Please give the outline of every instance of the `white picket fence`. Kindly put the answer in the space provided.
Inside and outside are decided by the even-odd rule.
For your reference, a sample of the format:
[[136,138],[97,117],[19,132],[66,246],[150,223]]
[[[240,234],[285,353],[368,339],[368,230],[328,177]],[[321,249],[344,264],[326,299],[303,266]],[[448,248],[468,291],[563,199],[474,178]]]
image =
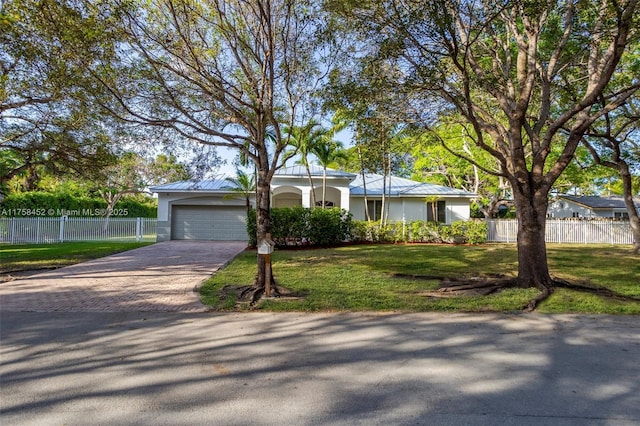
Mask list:
[[[603,220],[593,220],[546,220],[546,242],[555,243],[596,244],[628,245],[633,244],[633,237],[629,221]],[[488,228],[488,242],[517,242],[517,220],[487,220]]]
[[[52,243],[70,241],[100,241],[104,240],[121,241],[156,241],[157,220],[148,218],[111,218],[107,220],[103,218],[57,217],[28,217],[26,218],[0,218],[0,243]],[[630,245],[634,243],[629,221],[598,220],[547,220],[546,229],[546,241],[552,243],[605,244],[615,244]],[[517,242],[517,220],[488,220],[488,242]]]
[[24,218],[12,217],[10,218],[0,218],[0,243],[16,244],[21,243],[51,243],[75,241],[102,241],[106,240],[117,241],[156,241],[157,220],[146,218],[108,218],[58,217],[28,217]]

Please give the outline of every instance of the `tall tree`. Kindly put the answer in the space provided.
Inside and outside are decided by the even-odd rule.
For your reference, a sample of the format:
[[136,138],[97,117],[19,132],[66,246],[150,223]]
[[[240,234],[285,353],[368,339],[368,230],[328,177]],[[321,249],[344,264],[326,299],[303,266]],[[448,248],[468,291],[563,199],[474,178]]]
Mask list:
[[[288,141],[282,130],[283,123],[290,127],[308,120],[310,96],[323,75],[318,63],[326,58],[320,48],[319,32],[327,25],[314,0],[288,1],[253,0],[153,0],[146,2],[117,1],[101,3],[79,0],[69,0],[60,8],[50,3],[50,12],[60,38],[67,48],[78,51],[77,60],[100,86],[109,89],[110,97],[95,99],[109,112],[127,122],[172,132],[191,142],[236,149],[257,166],[257,238],[262,241],[270,230],[270,183]],[[108,49],[95,47],[84,37],[100,31],[117,32],[118,43]],[[254,300],[262,293],[265,286],[266,257],[259,255]],[[101,58],[104,50],[115,53],[115,57]]]
[[639,189],[634,190],[632,168],[640,166],[640,99],[636,98],[630,100],[618,111],[608,112],[586,132],[582,141],[592,154],[595,163],[617,171],[622,182],[623,191],[622,193],[634,238],[633,250],[636,254],[640,253],[640,216],[634,198]]
[[193,179],[193,172],[190,170],[188,165],[181,162],[173,155],[159,154],[153,159],[147,159],[145,168],[146,182],[147,186],[152,185],[160,185],[172,182]]
[[463,152],[477,163],[482,164],[484,168],[496,171],[498,168],[495,159],[472,143],[472,138],[468,137],[468,129],[458,123],[444,123],[430,131],[413,138],[411,153],[415,159],[412,176],[416,180],[435,183],[460,189],[478,194],[476,203],[485,218],[494,218],[498,214],[499,206],[511,206],[509,186],[504,178],[487,173],[474,164],[453,154],[442,146],[441,140],[445,140],[448,147],[458,152]]
[[235,193],[229,197],[235,197],[238,195],[244,197],[247,214],[247,219],[250,215],[251,206],[250,201],[251,197],[255,192],[256,188],[255,175],[246,173],[238,169],[236,173],[236,177],[227,177],[225,180],[233,185],[230,190]]
[[[383,187],[380,214],[380,225],[384,227],[388,212],[388,190],[392,173],[402,176],[409,176],[409,148],[403,143],[414,129],[410,110],[414,107],[406,99],[403,93],[389,88],[387,78],[396,73],[386,64],[367,59],[354,63],[352,68],[346,67],[346,58],[341,68],[333,70],[330,75],[330,83],[325,90],[325,108],[336,112],[335,118],[351,125],[355,136],[355,150],[358,159],[359,169],[363,176],[366,172],[380,173],[383,177]],[[366,195],[365,198],[365,210],[370,220],[370,214]],[[348,22],[345,27],[351,28]],[[345,6],[340,2],[339,7]]]
[[118,201],[128,195],[149,193],[149,187],[159,185],[170,182],[191,179],[192,175],[187,166],[177,161],[175,157],[161,154],[154,158],[146,158],[134,152],[125,152],[119,156],[118,161],[101,172],[100,179],[94,183],[95,190],[107,204],[106,216],[108,220]]
[[[531,308],[550,294],[559,282],[551,278],[546,254],[545,225],[549,194],[555,182],[571,162],[586,130],[603,115],[620,107],[640,86],[636,77],[622,86],[609,83],[629,45],[638,45],[638,0],[609,1],[531,1],[525,0],[487,1],[437,0],[430,2],[410,2],[390,0],[377,3],[335,2],[332,6],[344,13],[365,36],[359,42],[368,47],[363,62],[379,61],[394,72],[385,73],[388,88],[422,104],[432,102],[439,110],[427,109],[428,113],[415,118],[432,125],[443,112],[449,116],[455,110],[473,130],[474,144],[490,153],[499,162],[499,171],[484,170],[504,177],[511,185],[518,218],[518,275],[513,284],[540,289],[540,295],[529,304]],[[455,153],[472,161],[462,151]]]
[[301,126],[285,127],[284,131],[288,138],[288,145],[292,148],[284,152],[282,162],[284,164],[292,157],[299,155],[300,157],[298,162],[305,167],[310,188],[311,188],[311,197],[312,205],[316,206],[316,198],[313,180],[310,169],[309,156],[313,151],[317,145],[321,143],[326,131],[317,121],[312,119],[306,124]]
[[24,176],[28,186],[36,185],[38,170],[44,169],[58,174],[89,178],[115,160],[111,147],[112,140],[107,131],[100,123],[100,118],[83,100],[83,82],[67,66],[61,46],[55,43],[46,32],[47,22],[39,6],[40,2],[33,0],[8,0],[0,2],[0,192],[8,181],[17,176]]
[[312,148],[312,152],[320,164],[323,168],[322,199],[322,208],[326,208],[326,194],[327,172],[327,168],[335,161],[346,156],[343,150],[342,144],[339,142],[331,139],[328,134]]

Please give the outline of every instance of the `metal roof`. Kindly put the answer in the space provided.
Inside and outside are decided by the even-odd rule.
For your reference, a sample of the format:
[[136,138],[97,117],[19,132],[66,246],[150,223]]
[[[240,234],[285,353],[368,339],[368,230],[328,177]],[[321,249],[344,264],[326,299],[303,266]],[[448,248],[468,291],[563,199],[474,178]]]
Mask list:
[[[626,207],[623,197],[617,196],[604,197],[594,196],[577,196],[563,195],[558,197],[592,209],[625,209]],[[636,206],[640,208],[640,200],[634,200]]]
[[[278,170],[274,173],[275,176],[284,177],[282,176],[299,177],[307,177],[307,171],[304,165],[296,165],[295,166],[285,167]],[[356,177],[355,174],[328,168],[326,172],[328,177],[336,177],[352,179]],[[324,173],[323,167],[316,165],[310,163],[309,168],[311,176],[322,177]]]
[[[474,197],[476,194],[461,190],[435,184],[418,182],[407,179],[392,176],[391,181],[390,188],[387,188],[386,193],[395,196],[449,196]],[[365,174],[366,192],[368,196],[382,196],[385,183],[383,175],[375,174]],[[364,187],[362,175],[358,175],[354,181],[350,184],[350,195],[364,195]],[[386,180],[386,186],[390,185],[388,176]]]
[[[395,196],[442,196],[473,197],[477,194],[439,185],[419,182],[397,177],[391,177],[391,187],[386,189],[386,193]],[[191,181],[182,181],[151,187],[151,191],[156,192],[227,192],[232,190],[233,184],[223,179]],[[364,188],[362,175],[327,169],[327,176],[345,178],[351,180],[349,187],[351,196],[364,196]],[[383,176],[378,174],[365,174],[367,196],[382,196],[383,190]],[[305,166],[293,166],[278,170],[275,175],[279,177],[307,177]],[[314,177],[322,176],[323,170],[320,166],[312,165],[310,171]],[[389,177],[385,183],[389,185]]]
[[213,180],[206,180],[196,181],[192,180],[175,182],[152,187],[149,189],[154,192],[181,192],[202,191],[213,192],[217,191],[224,192],[229,191],[234,187],[231,183],[223,179],[217,179]]

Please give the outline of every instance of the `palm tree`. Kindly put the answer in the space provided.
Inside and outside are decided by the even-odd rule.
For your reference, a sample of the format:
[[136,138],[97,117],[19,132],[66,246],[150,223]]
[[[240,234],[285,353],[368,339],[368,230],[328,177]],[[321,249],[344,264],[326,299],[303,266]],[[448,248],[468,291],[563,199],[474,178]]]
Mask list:
[[[353,111],[342,107],[337,110],[332,119],[333,126],[330,130],[332,137],[337,133],[349,127],[352,127],[354,131],[355,150],[357,154],[359,172],[361,176],[364,194],[363,200],[364,204],[364,209],[367,221],[371,223],[371,217],[368,200],[364,159],[362,151],[362,144],[360,140],[357,121],[353,115]],[[345,153],[345,162],[349,161],[348,157]]]
[[284,152],[283,157],[283,163],[299,153],[300,159],[297,163],[305,167],[311,191],[312,201],[312,205],[316,205],[315,191],[309,165],[308,157],[313,151],[315,146],[321,143],[327,131],[321,127],[319,123],[314,120],[310,120],[305,126],[294,126],[290,128],[285,128],[284,131],[288,138],[288,145],[293,148]]
[[323,168],[323,181],[322,204],[322,208],[324,208],[326,204],[326,181],[327,167],[332,163],[341,158],[346,158],[346,154],[341,143],[332,139],[325,137],[322,143],[318,143],[313,147],[312,152],[320,164]]
[[227,177],[225,180],[235,185],[229,189],[235,194],[226,197],[234,197],[238,195],[242,195],[246,201],[247,219],[249,216],[251,206],[250,201],[250,196],[255,193],[256,185],[255,174],[250,175],[238,169],[236,178],[231,177]]

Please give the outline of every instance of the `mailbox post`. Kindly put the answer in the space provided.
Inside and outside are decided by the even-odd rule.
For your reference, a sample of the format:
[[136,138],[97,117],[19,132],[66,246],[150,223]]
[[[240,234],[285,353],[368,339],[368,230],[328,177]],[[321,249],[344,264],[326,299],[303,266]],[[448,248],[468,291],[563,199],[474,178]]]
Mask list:
[[272,274],[271,263],[271,254],[273,251],[275,246],[275,242],[271,238],[271,234],[267,233],[265,238],[260,241],[257,246],[258,252],[259,255],[263,255],[265,260],[265,297],[271,297],[271,278]]

